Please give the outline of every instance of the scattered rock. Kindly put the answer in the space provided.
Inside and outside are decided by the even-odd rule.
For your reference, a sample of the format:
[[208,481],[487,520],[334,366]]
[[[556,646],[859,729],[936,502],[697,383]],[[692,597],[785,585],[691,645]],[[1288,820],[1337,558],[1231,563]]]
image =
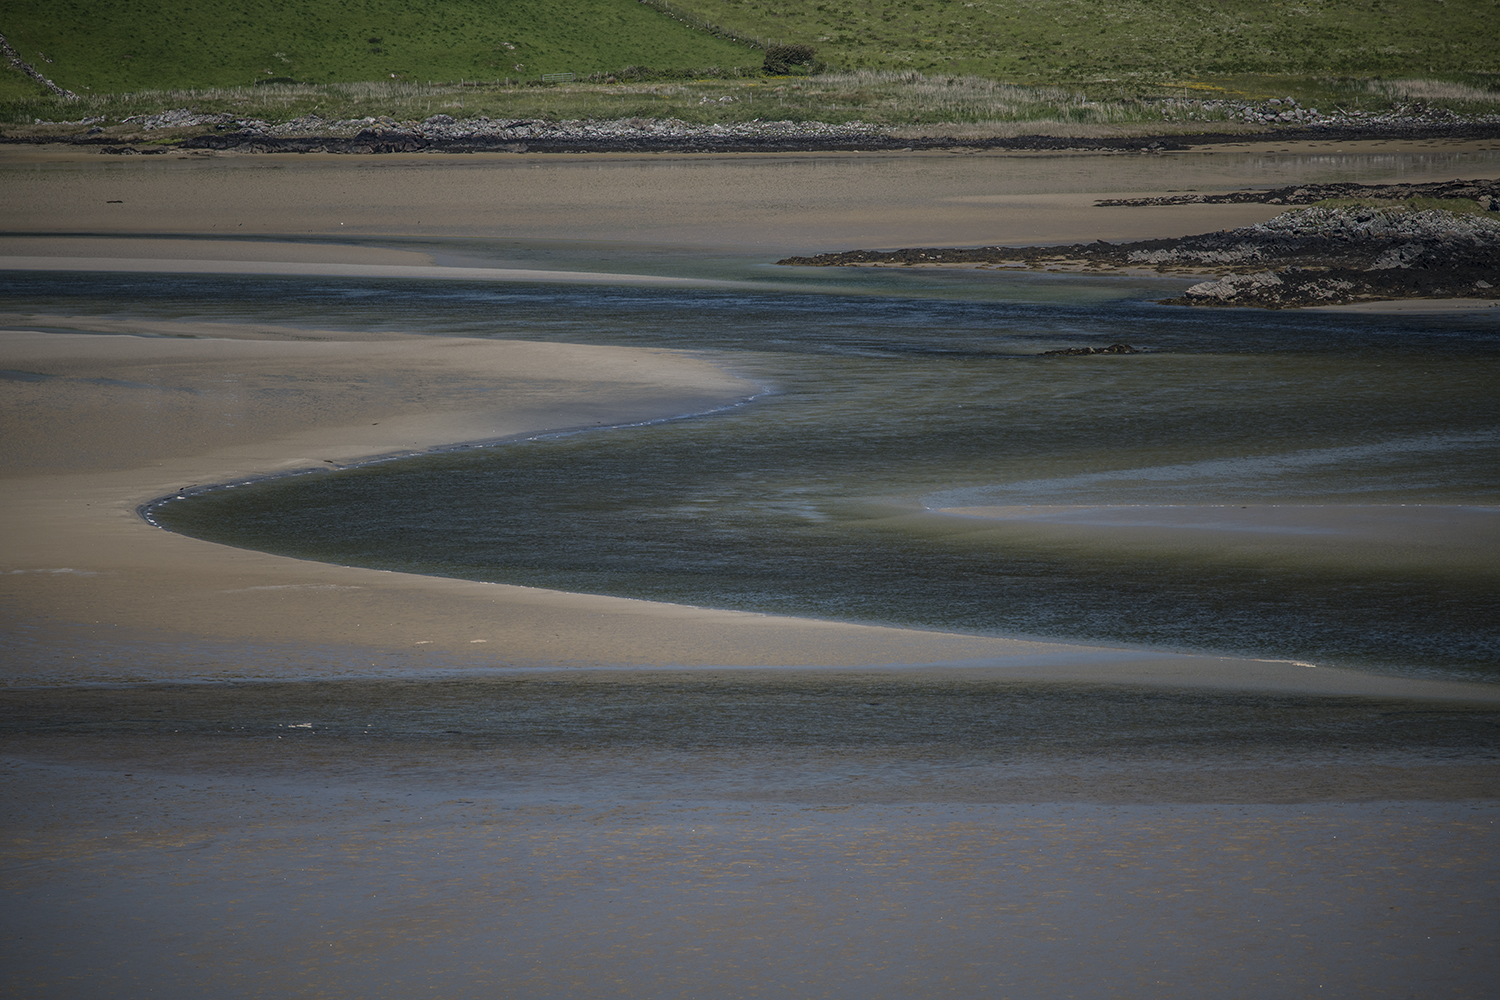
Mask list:
[[10,44],[4,35],[0,35],[0,57],[17,70],[35,80],[55,96],[70,99],[77,99],[78,95],[58,85],[31,65],[25,62]]
[[41,126],[76,126],[93,125],[106,120],[101,116],[93,116],[74,120],[52,121],[40,119],[34,119],[34,124]]
[[[1077,137],[1049,135],[958,137],[952,135],[894,136],[885,127],[858,121],[845,123],[766,121],[696,124],[674,119],[550,120],[496,121],[483,116],[457,118],[443,111],[420,120],[398,121],[390,117],[330,120],[311,115],[279,123],[180,108],[130,119],[151,130],[214,127],[218,135],[194,135],[182,141],[187,148],[230,149],[252,152],[386,152],[420,150],[453,153],[522,149],[540,152],[757,152],[970,150],[993,149],[1161,153],[1228,141],[1243,142],[1249,134],[1262,139],[1492,139],[1500,137],[1500,114],[1461,115],[1416,104],[1378,114],[1340,111],[1328,116],[1285,97],[1257,104],[1183,98],[1155,100],[1174,135]],[[4,142],[91,142],[88,136],[48,133],[0,138]],[[1301,204],[1277,194],[1252,193],[1245,199],[1280,204]],[[1182,196],[1153,203],[1213,200],[1217,197]],[[736,101],[736,97],[703,98],[714,104]],[[365,132],[373,132],[379,140],[371,143]],[[1137,204],[1127,198],[1110,204]]]
[[[1439,210],[1416,211],[1401,207],[1299,208],[1255,226],[1179,238],[1114,245],[1102,241],[1063,247],[985,247],[969,249],[924,248],[885,252],[861,250],[783,259],[779,264],[807,266],[936,266],[953,265],[1102,270],[1149,268],[1162,273],[1217,273],[1214,279],[1196,284],[1168,303],[1187,305],[1247,305],[1274,308],[1387,299],[1465,297],[1500,298],[1495,279],[1500,273],[1500,218],[1485,214],[1462,214]],[[1496,187],[1496,181],[1451,182],[1466,189]]]
[[1418,184],[1395,184],[1365,185],[1354,183],[1312,184],[1274,189],[1238,191],[1221,194],[1187,193],[1156,197],[1100,200],[1095,202],[1096,207],[1134,207],[1189,204],[1256,204],[1311,205],[1321,201],[1343,198],[1357,198],[1398,202],[1420,197],[1444,199],[1470,199],[1476,201],[1481,209],[1490,210],[1500,202],[1500,180],[1455,181]]
[[1124,343],[1117,343],[1104,348],[1092,347],[1079,347],[1046,351],[1041,352],[1039,356],[1077,356],[1130,354],[1141,353],[1136,349]]
[[228,114],[204,115],[187,108],[178,108],[152,115],[132,116],[122,120],[122,124],[138,121],[144,130],[155,130],[171,128],[185,128],[233,121],[233,116]]

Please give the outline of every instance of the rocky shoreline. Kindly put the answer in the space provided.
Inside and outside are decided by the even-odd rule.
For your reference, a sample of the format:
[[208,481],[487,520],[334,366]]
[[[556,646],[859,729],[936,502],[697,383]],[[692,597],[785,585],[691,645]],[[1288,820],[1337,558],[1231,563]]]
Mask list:
[[[1164,152],[1230,142],[1326,139],[1500,139],[1500,116],[1469,119],[1423,109],[1376,115],[1290,117],[1291,111],[1245,118],[1244,123],[1204,121],[1194,124],[1195,131],[1125,136],[1067,136],[1040,134],[1014,136],[914,135],[876,124],[775,121],[698,124],[672,119],[578,120],[457,118],[441,113],[422,120],[399,121],[390,117],[332,120],[311,115],[278,124],[183,108],[125,120],[107,131],[101,118],[35,123],[48,131],[0,137],[3,143],[57,143],[99,148],[101,152],[127,155],[189,150],[253,153],[340,153],[344,154],[517,152],[538,153],[752,153],[848,151],[997,150]],[[135,126],[134,134],[121,132],[120,126]]]
[[[1417,185],[1322,185],[1208,196],[1184,196],[1193,200],[1306,204],[1338,198],[1393,202],[1390,206],[1364,205],[1313,207],[1291,211],[1259,225],[1173,239],[1042,247],[919,248],[890,251],[861,250],[784,259],[776,263],[795,266],[958,266],[1106,272],[1147,269],[1160,273],[1212,275],[1214,279],[1194,285],[1166,304],[1280,308],[1416,298],[1500,299],[1500,207],[1500,180],[1476,180]],[[1426,198],[1473,206],[1470,212],[1417,208],[1400,202]],[[1099,205],[1179,203],[1168,198],[1103,202]]]
[[1358,199],[1400,202],[1415,198],[1473,200],[1482,211],[1500,210],[1500,181],[1480,179],[1416,184],[1403,183],[1385,184],[1342,183],[1301,185],[1265,190],[1246,190],[1215,194],[1189,193],[1155,197],[1123,199],[1105,199],[1094,202],[1097,207],[1132,207],[1192,204],[1232,204],[1311,205],[1331,199]]

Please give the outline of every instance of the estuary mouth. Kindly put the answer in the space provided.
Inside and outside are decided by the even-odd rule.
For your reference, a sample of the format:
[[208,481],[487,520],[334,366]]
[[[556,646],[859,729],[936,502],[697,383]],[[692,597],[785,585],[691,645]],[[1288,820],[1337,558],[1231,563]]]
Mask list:
[[[1500,652],[1494,621],[1494,468],[1500,467],[1493,373],[1500,331],[1489,317],[1347,317],[1334,314],[1177,311],[1129,298],[1041,303],[1006,299],[1003,281],[988,302],[878,295],[677,292],[668,306],[654,290],[566,285],[479,289],[432,285],[367,286],[373,309],[417,297],[431,308],[433,332],[474,329],[488,316],[491,337],[522,332],[537,317],[566,339],[697,350],[706,359],[775,391],[735,409],[692,418],[423,455],[170,497],[150,515],[162,527],[227,544],[350,565],[674,603],[927,629],[1300,660],[1437,676],[1489,679]],[[250,283],[238,308],[256,310],[271,287],[348,302],[340,287]],[[1136,354],[1038,357],[1061,344],[1114,344],[1134,344]]]

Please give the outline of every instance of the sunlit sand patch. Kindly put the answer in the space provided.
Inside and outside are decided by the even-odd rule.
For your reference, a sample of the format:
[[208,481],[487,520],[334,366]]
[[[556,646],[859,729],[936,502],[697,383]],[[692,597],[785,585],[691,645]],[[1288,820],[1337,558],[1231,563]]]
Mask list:
[[1500,508],[1450,505],[1230,505],[1015,505],[936,508],[933,512],[964,517],[1106,528],[1183,529],[1195,531],[1341,537],[1433,544],[1500,544]]
[[52,575],[66,575],[95,576],[100,575],[97,571],[82,570],[66,567],[58,568],[18,569],[7,571],[7,575],[45,574]]
[[328,584],[280,584],[276,585],[264,585],[242,588],[224,590],[220,593],[244,593],[258,591],[296,590],[359,590],[364,588],[359,586]]
[[271,239],[247,240],[158,237],[114,237],[98,235],[72,236],[12,235],[0,236],[0,255],[11,256],[70,258],[74,257],[194,261],[242,261],[406,265],[421,266],[433,264],[433,257],[429,253],[383,247]]
[[175,258],[67,257],[59,256],[16,255],[0,257],[0,270],[25,271],[73,271],[135,273],[285,275],[327,277],[440,279],[498,282],[613,284],[699,288],[777,288],[771,284],[741,281],[638,274],[514,268],[431,266],[411,264],[373,264],[341,261],[185,259]]

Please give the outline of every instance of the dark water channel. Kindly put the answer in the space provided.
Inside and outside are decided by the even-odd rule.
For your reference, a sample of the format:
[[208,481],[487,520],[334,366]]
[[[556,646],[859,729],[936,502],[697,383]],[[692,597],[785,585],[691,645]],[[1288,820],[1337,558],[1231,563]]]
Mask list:
[[1500,712],[1486,706],[1440,706],[1396,700],[1129,689],[1096,684],[1036,684],[956,675],[783,672],[567,673],[457,680],[310,682],[0,691],[0,735],[10,753],[109,763],[115,768],[314,778],[505,795],[508,802],[587,801],[603,797],[841,801],[1042,801],[1072,798],[1111,801],[1291,801],[1333,793],[1355,798],[1390,795],[1408,769],[1455,768],[1415,797],[1455,795],[1455,782],[1485,781],[1500,751]]
[[[522,441],[209,491],[157,506],[152,517],[167,528],[228,544],[347,564],[695,604],[924,627],[1302,659],[1432,675],[1493,678],[1500,667],[1500,567],[1490,551],[1426,558],[1399,539],[1302,546],[1294,536],[1229,546],[1115,545],[1105,536],[1067,536],[940,516],[926,508],[983,504],[1496,505],[1500,480],[1500,319],[1178,309],[1152,303],[1171,283],[1017,275],[771,272],[742,262],[720,265],[719,277],[800,284],[796,290],[663,290],[610,286],[262,278],[27,276],[8,287],[36,311],[115,312],[126,297],[131,314],[693,349],[766,387],[767,395],[728,412],[644,426]],[[1114,357],[1038,357],[1046,349],[1127,342],[1143,353]]]

